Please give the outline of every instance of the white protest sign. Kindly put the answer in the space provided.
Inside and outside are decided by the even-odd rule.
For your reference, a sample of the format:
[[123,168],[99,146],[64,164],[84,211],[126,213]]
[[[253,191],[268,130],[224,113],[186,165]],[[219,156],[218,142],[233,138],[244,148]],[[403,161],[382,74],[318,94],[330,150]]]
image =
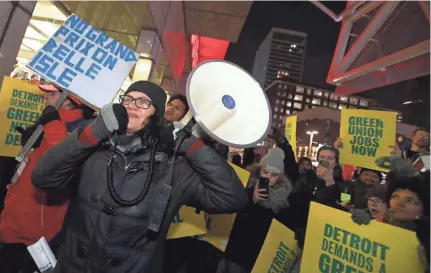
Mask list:
[[112,101],[132,68],[138,59],[138,54],[117,41],[111,38],[103,32],[93,27],[75,15],[73,13],[66,21],[37,53],[28,64],[28,67],[32,69],[43,77],[72,92],[96,107],[100,108],[104,105]]

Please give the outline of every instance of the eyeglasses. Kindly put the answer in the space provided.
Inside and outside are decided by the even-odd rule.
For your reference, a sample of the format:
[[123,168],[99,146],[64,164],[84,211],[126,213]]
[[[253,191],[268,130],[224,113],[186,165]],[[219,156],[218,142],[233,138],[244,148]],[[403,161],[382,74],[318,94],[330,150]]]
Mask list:
[[134,101],[135,101],[135,104],[138,108],[147,109],[152,105],[152,102],[149,100],[142,98],[133,98],[129,96],[125,95],[121,95],[120,98],[122,104],[127,105],[128,105]]
[[368,198],[368,202],[370,203],[374,203],[375,205],[380,206],[384,203],[383,202],[381,199],[377,198]]

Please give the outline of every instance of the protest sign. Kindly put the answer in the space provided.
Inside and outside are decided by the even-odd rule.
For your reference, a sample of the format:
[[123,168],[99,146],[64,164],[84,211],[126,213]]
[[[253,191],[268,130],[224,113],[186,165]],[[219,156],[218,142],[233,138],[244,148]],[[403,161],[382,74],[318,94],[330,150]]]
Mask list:
[[296,115],[294,116],[290,116],[286,118],[285,125],[285,135],[286,139],[289,141],[296,158],[296,133],[297,121],[297,117]]
[[264,272],[273,273],[289,273],[293,266],[301,250],[298,246],[296,241],[294,232],[276,220],[274,219],[269,230],[266,238],[252,271],[252,273],[260,273]]
[[75,15],[73,13],[39,51],[35,55],[29,63],[28,67],[59,86],[72,92],[94,106],[100,108],[104,105],[112,101],[138,58],[138,54],[107,35],[103,32],[93,27]]
[[[212,215],[206,214],[205,218],[206,222],[207,233],[201,237],[202,239],[213,245],[215,247],[224,252],[226,249],[236,214],[226,214]],[[250,172],[230,163],[229,163],[233,168],[238,176],[245,187],[249,181]]]
[[389,156],[395,143],[396,129],[396,113],[392,112],[384,111],[358,110],[352,109],[343,109],[341,113],[340,136],[343,142],[343,147],[339,149],[340,153],[340,163],[345,164],[368,168],[376,170],[388,171],[379,167],[375,163],[376,159],[383,156]]
[[[209,226],[212,231],[209,237],[201,238],[206,240],[220,249],[224,244],[224,248],[226,247],[228,238],[229,237],[235,215],[230,214],[218,215],[214,215],[204,214],[203,212],[197,213],[195,208],[184,206],[182,206],[179,212],[175,217],[171,224],[168,234],[167,239],[171,239],[185,237],[207,234],[207,226]],[[243,183],[246,184],[248,180],[249,172],[228,162],[233,168]],[[226,241],[226,244],[222,241]]]
[[417,248],[419,243],[414,232],[373,220],[369,225],[358,225],[352,221],[351,214],[316,203],[312,202],[309,214],[304,249],[301,266],[301,272],[315,272],[326,273],[337,272],[378,273],[401,272],[422,273],[424,269],[419,259]]
[[44,107],[44,100],[43,93],[37,86],[24,81],[10,78],[5,76],[3,82],[1,89],[0,96],[0,156],[14,157],[18,155],[21,150],[21,134],[14,128],[19,127],[26,128],[34,124],[38,119]]
[[205,218],[204,214],[202,212],[198,214],[195,208],[186,206],[182,206],[179,212],[175,217],[171,224],[168,232],[167,239],[172,239],[197,235],[201,235],[206,233]]

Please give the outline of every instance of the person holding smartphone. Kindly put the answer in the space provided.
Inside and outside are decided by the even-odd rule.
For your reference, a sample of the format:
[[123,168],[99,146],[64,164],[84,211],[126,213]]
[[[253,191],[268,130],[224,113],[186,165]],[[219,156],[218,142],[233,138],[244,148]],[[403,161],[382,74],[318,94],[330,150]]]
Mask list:
[[229,261],[229,270],[236,270],[238,266],[247,272],[251,271],[262,247],[271,223],[274,218],[282,222],[279,217],[283,211],[289,207],[288,198],[292,189],[292,182],[284,175],[284,163],[285,155],[282,149],[278,148],[273,148],[261,159],[260,163],[252,165],[249,169],[251,172],[251,177],[246,188],[249,199],[248,205],[244,211],[238,213],[234,224],[226,251],[226,256]]

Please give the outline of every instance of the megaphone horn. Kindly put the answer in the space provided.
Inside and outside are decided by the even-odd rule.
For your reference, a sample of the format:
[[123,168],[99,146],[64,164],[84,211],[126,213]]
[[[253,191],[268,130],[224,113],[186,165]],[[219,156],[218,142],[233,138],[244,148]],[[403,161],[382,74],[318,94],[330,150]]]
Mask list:
[[235,64],[221,60],[211,60],[200,64],[192,70],[187,80],[186,91],[186,95],[190,110],[181,121],[184,124],[188,124],[193,117],[196,124],[193,128],[193,134],[203,139],[210,137],[227,146],[238,148],[243,148],[254,147],[263,140],[270,130],[272,114],[269,102],[264,92],[257,81],[247,72]]

